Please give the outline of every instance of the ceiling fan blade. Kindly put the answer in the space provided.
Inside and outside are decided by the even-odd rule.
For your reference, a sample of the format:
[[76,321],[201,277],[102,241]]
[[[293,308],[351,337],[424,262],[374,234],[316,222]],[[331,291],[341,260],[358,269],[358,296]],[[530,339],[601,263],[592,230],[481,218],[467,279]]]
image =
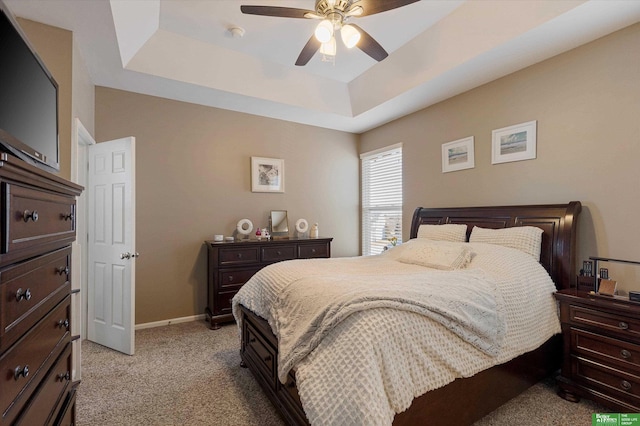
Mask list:
[[360,27],[354,24],[349,24],[353,27],[359,31],[361,35],[361,38],[356,46],[365,53],[377,61],[381,61],[386,58],[388,54],[384,48],[370,35]]
[[316,11],[310,10],[284,7],[266,6],[253,6],[241,5],[241,9],[242,13],[247,14],[267,16],[291,18],[306,18],[306,14],[311,14],[315,15]]
[[305,66],[318,50],[320,48],[321,44],[316,38],[313,34],[302,50],[295,64],[297,66]]
[[383,12],[405,6],[416,2],[420,0],[360,0],[355,2],[352,8],[359,6],[364,10],[357,16],[364,16],[371,15]]

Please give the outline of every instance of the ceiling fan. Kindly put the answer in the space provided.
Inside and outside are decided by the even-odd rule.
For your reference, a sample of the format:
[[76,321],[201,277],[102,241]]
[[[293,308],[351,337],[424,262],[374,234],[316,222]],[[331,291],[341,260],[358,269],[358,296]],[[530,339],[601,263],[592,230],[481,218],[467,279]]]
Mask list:
[[336,48],[336,39],[335,34],[339,32],[343,42],[348,48],[357,47],[375,60],[381,61],[389,55],[382,46],[364,30],[358,26],[349,22],[351,18],[371,15],[402,7],[420,0],[315,0],[315,10],[285,7],[269,6],[257,6],[241,5],[241,13],[277,17],[316,19],[321,21],[316,28],[314,33],[305,45],[296,61],[295,66],[305,66],[319,49],[324,55],[335,56]]

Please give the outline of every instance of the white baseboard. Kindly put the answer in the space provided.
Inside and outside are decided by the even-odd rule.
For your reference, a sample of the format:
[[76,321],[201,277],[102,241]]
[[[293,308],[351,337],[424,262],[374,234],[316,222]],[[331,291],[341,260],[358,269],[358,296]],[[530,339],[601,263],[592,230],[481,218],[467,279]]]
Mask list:
[[194,321],[205,320],[205,314],[197,315],[186,317],[177,318],[165,320],[146,323],[138,324],[135,325],[135,331],[139,330],[158,327],[163,326],[174,324]]

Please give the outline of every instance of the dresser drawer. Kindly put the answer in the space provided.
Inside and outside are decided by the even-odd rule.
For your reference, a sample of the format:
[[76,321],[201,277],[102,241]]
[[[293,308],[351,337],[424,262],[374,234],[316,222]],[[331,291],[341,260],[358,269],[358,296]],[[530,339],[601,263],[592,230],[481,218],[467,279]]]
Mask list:
[[571,305],[569,308],[569,319],[572,324],[594,327],[614,333],[619,336],[640,339],[640,320],[634,318],[630,318],[619,315],[610,314],[606,312],[594,310],[579,306]]
[[[4,413],[3,416],[15,416],[25,402],[25,396],[31,393],[26,389],[33,389],[37,385],[63,348],[70,340],[70,296],[69,296],[38,323],[21,339],[2,355],[0,359],[0,369],[3,375],[0,379],[0,386],[2,390],[0,397],[0,412]],[[11,408],[10,413],[6,411]]]
[[216,315],[232,314],[232,299],[236,294],[238,290],[232,290],[230,291],[219,292],[215,301],[214,300],[214,305],[213,314]]
[[219,248],[219,265],[227,265],[238,264],[255,263],[259,261],[259,252],[257,247],[247,247],[243,248]]
[[62,407],[54,424],[57,426],[72,426],[76,425],[76,396],[77,390],[74,386],[69,393]]
[[298,247],[298,258],[329,258],[329,243],[324,243],[322,244],[300,244]]
[[70,264],[71,248],[66,248],[31,260],[20,263],[0,271],[0,350],[6,349],[58,303],[70,293]]
[[263,262],[275,262],[279,261],[295,259],[296,257],[296,245],[281,245],[273,247],[262,247],[262,254],[261,258]]
[[47,375],[18,420],[15,425],[41,425],[52,424],[56,417],[56,407],[60,406],[70,384],[72,363],[71,344],[69,343],[64,351]]
[[617,398],[628,402],[636,407],[640,407],[640,377],[636,375],[604,365],[585,358],[572,356],[571,364],[574,380],[611,395]]
[[219,271],[219,279],[218,283],[221,290],[230,290],[234,289],[237,290],[253,276],[261,268],[257,267],[257,268],[240,269],[230,270],[225,270]]
[[571,351],[581,355],[599,359],[604,362],[617,364],[624,368],[631,368],[640,372],[640,345],[624,341],[583,330],[571,328]]
[[247,345],[245,348],[246,353],[257,367],[261,374],[263,374],[272,386],[276,385],[275,375],[276,365],[275,351],[250,324],[245,322],[244,325]]
[[75,237],[75,198],[46,192],[32,188],[3,182],[2,187],[3,204],[8,215],[7,220],[7,232],[2,235],[2,253],[10,253],[23,250],[36,249],[43,244],[67,240],[72,241]]

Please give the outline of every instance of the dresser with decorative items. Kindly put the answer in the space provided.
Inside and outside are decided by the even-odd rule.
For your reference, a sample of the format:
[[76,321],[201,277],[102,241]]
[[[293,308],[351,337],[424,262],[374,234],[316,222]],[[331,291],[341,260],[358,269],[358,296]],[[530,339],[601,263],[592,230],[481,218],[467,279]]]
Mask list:
[[329,258],[331,254],[331,244],[332,238],[289,238],[285,239],[253,239],[235,240],[231,242],[222,241],[206,241],[208,256],[208,292],[206,314],[207,320],[213,329],[219,328],[221,323],[232,321],[231,301],[237,292],[257,271],[270,264],[285,260],[319,258]]
[[640,302],[631,301],[628,297],[599,295],[594,292],[584,292],[574,288],[560,291],[554,294],[559,303],[564,344],[564,356],[561,373],[558,379],[559,395],[570,401],[577,402],[583,397],[597,402],[617,412],[640,412]]
[[78,338],[71,335],[71,245],[76,235],[76,198],[83,188],[6,154],[0,154],[0,179],[2,203],[2,221],[0,259],[0,367],[2,371],[0,401],[2,416],[0,424],[45,425],[75,425],[75,386],[72,382],[72,340]]

